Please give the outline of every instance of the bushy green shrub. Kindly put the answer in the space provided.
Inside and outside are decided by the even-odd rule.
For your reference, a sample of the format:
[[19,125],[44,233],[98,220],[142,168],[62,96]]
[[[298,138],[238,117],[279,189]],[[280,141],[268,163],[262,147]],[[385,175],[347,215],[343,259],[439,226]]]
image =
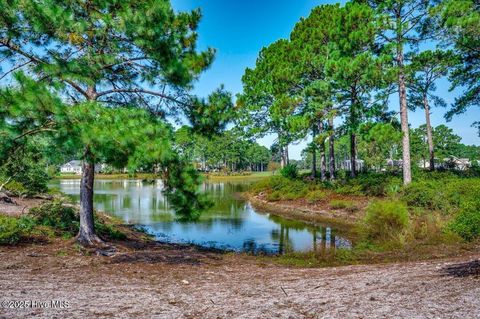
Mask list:
[[476,178],[459,178],[446,173],[442,179],[440,174],[435,174],[439,179],[432,179],[415,181],[404,188],[402,198],[409,206],[422,208],[439,211],[445,215],[454,214],[460,210],[467,203],[477,200],[480,196],[480,179]]
[[463,202],[461,206],[462,207],[460,211],[455,217],[449,226],[449,228],[467,241],[471,241],[479,237],[480,237],[480,197],[478,197],[473,199]]
[[305,198],[310,203],[314,203],[323,201],[328,198],[328,194],[326,191],[322,190],[313,190],[308,192]]
[[286,178],[290,179],[294,179],[298,177],[298,170],[297,165],[293,164],[289,164],[280,170],[281,175]]
[[19,242],[23,235],[29,231],[32,227],[32,223],[26,218],[19,218],[7,216],[0,215],[0,244],[15,244]]
[[[50,227],[58,232],[62,233],[62,236],[67,238],[75,236],[79,230],[79,216],[76,210],[72,207],[65,206],[62,201],[54,201],[35,208],[32,208],[29,213],[30,218],[34,221],[35,225],[41,225]],[[95,214],[95,228],[98,235],[109,239],[120,240],[126,237],[124,234],[111,225],[107,223],[97,214]]]
[[21,238],[22,230],[19,224],[19,220],[17,218],[6,216],[0,216],[0,244],[14,244],[18,242]]
[[367,208],[365,217],[361,225],[361,232],[367,241],[378,242],[382,242],[396,240],[398,239],[399,235],[407,229],[409,222],[409,217],[407,208],[405,204],[399,201],[383,200],[385,201],[376,201],[370,204]]
[[362,186],[360,185],[359,185],[348,184],[337,187],[335,190],[336,193],[342,195],[346,195],[359,196],[363,195],[362,188]]
[[49,226],[60,231],[67,232],[73,235],[77,233],[79,229],[79,216],[72,207],[67,207],[60,201],[53,201],[53,202],[45,204],[39,207],[33,208],[30,210],[29,214],[37,225]]

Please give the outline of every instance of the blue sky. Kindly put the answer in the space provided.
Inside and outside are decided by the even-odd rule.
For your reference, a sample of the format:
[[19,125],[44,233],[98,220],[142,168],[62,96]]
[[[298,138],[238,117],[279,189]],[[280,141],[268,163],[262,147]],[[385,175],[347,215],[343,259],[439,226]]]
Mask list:
[[[173,7],[179,11],[186,11],[198,8],[202,11],[203,17],[199,27],[199,49],[210,47],[217,48],[217,53],[213,66],[202,75],[195,87],[195,93],[201,96],[205,96],[223,83],[227,89],[235,94],[242,91],[241,78],[246,67],[254,67],[257,55],[261,48],[281,38],[288,38],[293,27],[300,18],[308,16],[312,8],[322,4],[335,3],[339,1],[302,0],[172,0]],[[480,118],[480,108],[476,107],[469,110],[466,114],[457,116],[447,124],[443,118],[444,109],[434,109],[432,116],[432,125],[445,124],[454,129],[455,133],[461,136],[463,143],[480,145],[480,139],[475,128],[470,127],[471,123]],[[449,84],[446,79],[438,82],[438,92],[448,103],[452,103],[456,95],[448,91]],[[424,110],[409,113],[409,119],[412,126],[417,127],[424,123]],[[290,147],[290,157],[299,160],[301,151],[305,147],[306,141]],[[263,145],[270,146],[275,137],[269,136],[258,141]],[[398,99],[392,99],[390,109],[398,110]]]

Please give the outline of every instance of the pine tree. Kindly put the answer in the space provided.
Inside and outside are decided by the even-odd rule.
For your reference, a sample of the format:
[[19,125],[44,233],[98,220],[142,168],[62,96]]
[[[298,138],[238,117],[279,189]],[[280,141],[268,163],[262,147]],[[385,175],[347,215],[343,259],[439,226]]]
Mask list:
[[[64,119],[59,112],[53,111],[60,124],[71,123],[71,128],[60,125],[59,129],[65,129],[64,144],[73,144],[82,149],[83,169],[81,186],[79,242],[90,244],[100,241],[95,232],[93,218],[93,188],[95,163],[107,156],[112,162],[121,162],[121,156],[133,156],[132,162],[138,161],[148,153],[154,153],[164,159],[165,173],[168,177],[166,191],[173,194],[174,190],[184,190],[173,195],[182,213],[188,214],[185,204],[196,197],[195,181],[194,172],[171,153],[168,143],[171,131],[162,119],[183,112],[190,114],[205,114],[202,104],[192,100],[187,93],[191,83],[212,61],[214,53],[212,49],[198,53],[195,46],[197,37],[196,30],[200,17],[199,10],[188,13],[175,13],[168,0],[125,1],[61,1],[55,0],[27,1],[1,1],[0,6],[3,10],[0,22],[0,54],[8,60],[9,70],[2,74],[2,78],[21,69],[65,106],[61,111],[67,115]],[[128,150],[120,155],[116,149],[125,150],[143,136],[160,136],[157,146],[152,140],[146,147],[134,148],[134,156]],[[41,95],[26,89],[25,81],[18,78],[14,84],[27,95],[42,103]],[[51,123],[45,120],[35,130],[48,130]],[[147,112],[131,111],[132,107],[144,108]],[[22,115],[26,118],[31,115],[28,111]],[[74,135],[74,141],[67,138]]]
[[407,96],[406,77],[406,67],[405,54],[406,48],[413,46],[417,46],[426,36],[424,25],[428,25],[428,11],[431,5],[431,0],[388,0],[384,1],[370,0],[356,0],[355,2],[367,3],[375,10],[382,27],[382,32],[378,32],[377,45],[385,50],[383,51],[391,55],[395,63],[394,71],[396,76],[395,84],[399,95],[400,113],[401,126],[403,135],[402,141],[403,157],[403,180],[405,185],[411,183],[412,179],[411,168],[410,147]]
[[450,68],[454,64],[455,59],[451,51],[424,51],[414,57],[409,67],[409,71],[413,73],[407,77],[407,85],[409,89],[408,100],[410,109],[414,110],[418,107],[423,108],[425,112],[426,126],[426,130],[429,154],[429,166],[430,170],[434,170],[435,166],[435,160],[432,127],[430,119],[431,111],[431,102],[433,102],[433,106],[445,107],[446,103],[443,99],[434,94],[436,87],[435,82],[439,79],[446,76]]

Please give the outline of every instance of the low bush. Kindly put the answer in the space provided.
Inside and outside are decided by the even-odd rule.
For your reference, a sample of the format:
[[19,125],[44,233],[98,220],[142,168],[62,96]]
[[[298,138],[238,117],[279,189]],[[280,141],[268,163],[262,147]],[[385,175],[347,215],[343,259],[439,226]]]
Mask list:
[[38,225],[48,226],[53,228],[62,232],[67,232],[74,236],[78,232],[79,228],[79,218],[75,211],[73,207],[67,207],[60,201],[53,201],[53,202],[45,204],[39,207],[33,208],[30,210],[29,214],[34,221]]
[[382,242],[395,241],[399,240],[399,236],[407,229],[409,222],[409,217],[407,207],[404,203],[397,201],[383,200],[385,201],[376,201],[370,204],[367,208],[365,217],[361,225],[360,231],[366,241],[377,242]]
[[462,203],[462,207],[460,211],[454,218],[450,224],[449,229],[456,233],[464,239],[468,241],[474,240],[480,237],[480,198],[476,198]]
[[280,170],[280,174],[284,177],[290,179],[294,179],[298,177],[298,169],[296,165],[294,164],[289,164]]
[[445,215],[453,215],[460,211],[465,203],[480,201],[480,179],[476,178],[458,178],[451,174],[443,174],[438,173],[436,179],[432,179],[415,181],[404,188],[402,198],[410,207],[419,207],[440,212]]
[[18,242],[21,238],[22,230],[19,224],[19,220],[16,218],[5,216],[0,216],[0,244],[14,244]]
[[310,203],[314,203],[323,201],[327,199],[328,195],[328,194],[326,191],[322,190],[313,190],[308,192],[305,198]]
[[[35,225],[46,226],[61,234],[62,237],[67,238],[75,236],[79,230],[79,216],[77,211],[72,207],[66,206],[60,201],[54,201],[35,208],[32,208],[29,213],[30,218],[33,220]],[[95,227],[97,234],[108,239],[121,240],[126,238],[125,234],[118,230],[112,225],[107,222],[97,214],[95,214]]]

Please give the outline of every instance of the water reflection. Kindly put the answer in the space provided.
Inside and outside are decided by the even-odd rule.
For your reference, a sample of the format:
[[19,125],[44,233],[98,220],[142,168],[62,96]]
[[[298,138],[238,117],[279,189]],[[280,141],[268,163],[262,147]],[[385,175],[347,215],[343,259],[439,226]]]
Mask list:
[[[208,247],[256,253],[282,253],[300,251],[323,251],[339,248],[349,248],[352,244],[334,229],[327,226],[313,226],[297,221],[288,220],[274,215],[258,212],[247,202],[233,195],[248,188],[248,184],[240,182],[206,183],[202,184],[202,191],[209,194],[214,203],[213,207],[202,214],[200,220],[193,222],[181,222],[176,220],[175,215],[162,193],[163,184],[160,180],[150,183],[145,183],[140,180],[97,180],[94,185],[95,189],[94,205],[96,209],[116,215],[129,223],[142,226],[160,241],[179,243],[193,243]],[[51,185],[57,187],[65,193],[78,200],[80,180],[58,180]]]

